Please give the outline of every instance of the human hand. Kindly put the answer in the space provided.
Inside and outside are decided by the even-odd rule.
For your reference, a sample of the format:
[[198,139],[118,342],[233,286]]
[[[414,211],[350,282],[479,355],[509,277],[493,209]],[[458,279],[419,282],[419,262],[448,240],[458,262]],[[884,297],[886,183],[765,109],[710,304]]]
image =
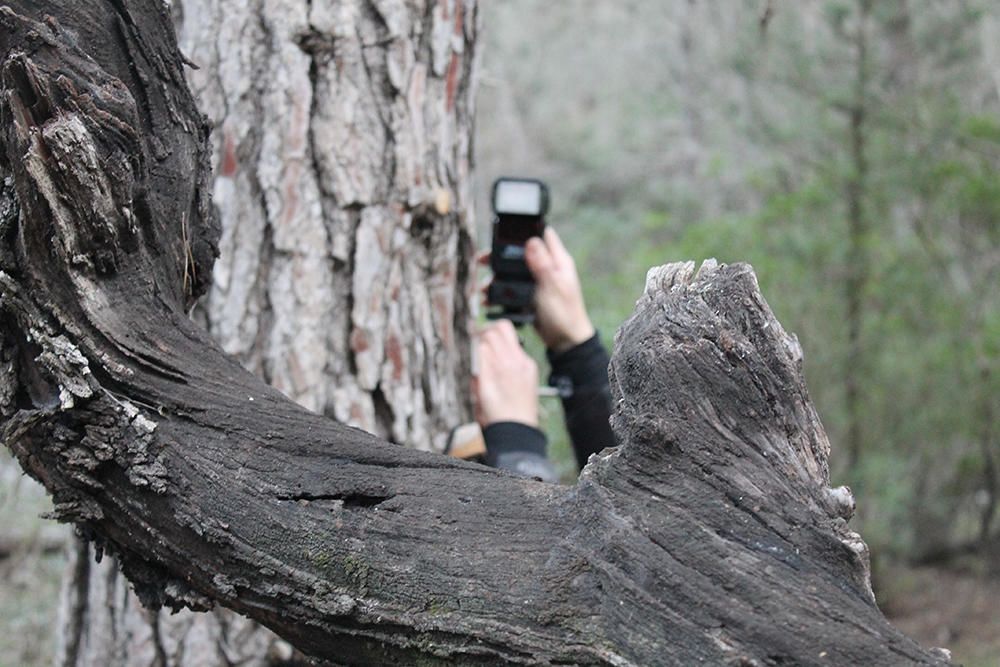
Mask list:
[[596,333],[585,308],[581,285],[573,259],[553,228],[547,227],[543,238],[531,238],[525,246],[525,261],[536,282],[535,297],[536,318],[535,326],[545,345],[554,352],[563,352],[591,338]]
[[478,375],[473,378],[473,390],[477,421],[484,428],[490,424],[503,421],[519,422],[534,427],[538,427],[538,403],[537,390],[539,375],[537,364],[521,348],[516,331],[509,320],[501,320],[487,328],[478,337]]

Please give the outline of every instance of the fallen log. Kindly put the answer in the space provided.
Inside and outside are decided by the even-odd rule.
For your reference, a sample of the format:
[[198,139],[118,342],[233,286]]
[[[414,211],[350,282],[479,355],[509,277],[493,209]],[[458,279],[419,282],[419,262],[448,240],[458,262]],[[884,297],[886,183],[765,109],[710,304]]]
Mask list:
[[119,0],[87,3],[10,2],[0,8],[3,188],[0,199],[0,437],[26,470],[53,494],[56,516],[115,554],[146,605],[203,608],[218,603],[262,622],[315,658],[350,664],[941,664],[945,654],[923,649],[888,624],[873,601],[865,543],[846,524],[854,508],[850,490],[828,488],[828,441],[803,381],[799,343],[773,318],[748,265],[673,264],[651,271],[634,314],[617,334],[610,372],[616,405],[613,425],[620,445],[592,458],[574,487],[550,485],[437,455],[411,451],[306,411],[246,372],[185,315],[207,282],[218,232],[207,201],[207,133],[181,76],[182,63],[161,3]]

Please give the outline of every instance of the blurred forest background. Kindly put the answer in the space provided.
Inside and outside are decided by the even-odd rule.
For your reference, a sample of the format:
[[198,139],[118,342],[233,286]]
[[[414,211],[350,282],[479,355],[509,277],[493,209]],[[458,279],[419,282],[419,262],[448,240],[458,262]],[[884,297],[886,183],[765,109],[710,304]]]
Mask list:
[[[685,258],[751,262],[777,318],[803,343],[809,387],[832,440],[834,483],[851,485],[860,504],[854,524],[872,547],[877,591],[885,612],[925,644],[950,646],[967,665],[997,665],[1000,654],[1000,370],[1000,4],[986,0],[571,0],[483,0],[484,41],[477,138],[480,245],[488,244],[487,186],[499,175],[530,175],[548,180],[554,199],[550,218],[578,260],[592,317],[608,343],[638,297],[648,267]],[[36,518],[49,503],[37,486],[21,476],[6,452],[0,452],[0,665],[48,664],[64,529]],[[549,403],[548,430],[567,478],[573,471],[557,405]]]
[[[549,181],[554,203],[550,219],[578,259],[589,308],[607,340],[631,311],[649,267],[670,261],[709,258],[752,263],[777,318],[803,343],[809,386],[834,446],[832,465],[836,482],[850,484],[859,497],[859,522],[872,548],[918,560],[939,559],[996,538],[1000,522],[997,488],[1000,463],[1000,345],[1000,7],[995,2],[822,0],[802,2],[662,0],[547,2],[514,0],[486,5],[484,67],[478,110],[478,189],[484,196],[495,175],[533,174]],[[480,207],[481,244],[488,242],[486,199]]]
[[[833,482],[853,487],[860,507],[853,523],[872,547],[877,591],[884,610],[925,642],[954,647],[965,664],[1000,665],[1000,514],[997,510],[1000,469],[1000,4],[986,0],[726,0],[582,0],[554,3],[537,0],[485,2],[484,68],[478,105],[477,159],[481,244],[488,241],[488,185],[499,175],[532,175],[548,180],[554,201],[550,219],[577,258],[589,308],[607,343],[632,309],[650,265],[706,257],[752,263],[777,318],[803,343],[808,384],[833,444]],[[574,473],[557,404],[549,404],[547,427],[567,475]]]

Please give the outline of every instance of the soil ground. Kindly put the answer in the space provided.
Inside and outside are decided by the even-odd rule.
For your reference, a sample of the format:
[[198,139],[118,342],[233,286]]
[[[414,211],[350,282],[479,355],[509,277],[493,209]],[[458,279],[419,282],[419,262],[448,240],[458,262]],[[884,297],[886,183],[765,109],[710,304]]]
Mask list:
[[983,569],[975,561],[947,567],[919,567],[895,566],[885,572],[880,598],[882,610],[894,625],[926,646],[942,646],[952,651],[953,661],[966,667],[1000,667],[1000,577],[979,571]]

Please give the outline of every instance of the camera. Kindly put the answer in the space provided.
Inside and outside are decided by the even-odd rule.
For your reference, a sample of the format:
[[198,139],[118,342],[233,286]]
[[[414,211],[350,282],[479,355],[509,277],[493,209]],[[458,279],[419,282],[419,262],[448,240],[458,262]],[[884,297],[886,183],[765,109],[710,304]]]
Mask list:
[[545,228],[545,217],[549,204],[548,187],[540,180],[519,178],[499,178],[492,186],[491,204],[493,212],[492,242],[490,263],[494,278],[488,289],[487,298],[490,309],[487,313],[489,319],[507,318],[517,325],[533,322],[534,318],[534,281],[525,261],[525,245],[532,236],[542,236]]

